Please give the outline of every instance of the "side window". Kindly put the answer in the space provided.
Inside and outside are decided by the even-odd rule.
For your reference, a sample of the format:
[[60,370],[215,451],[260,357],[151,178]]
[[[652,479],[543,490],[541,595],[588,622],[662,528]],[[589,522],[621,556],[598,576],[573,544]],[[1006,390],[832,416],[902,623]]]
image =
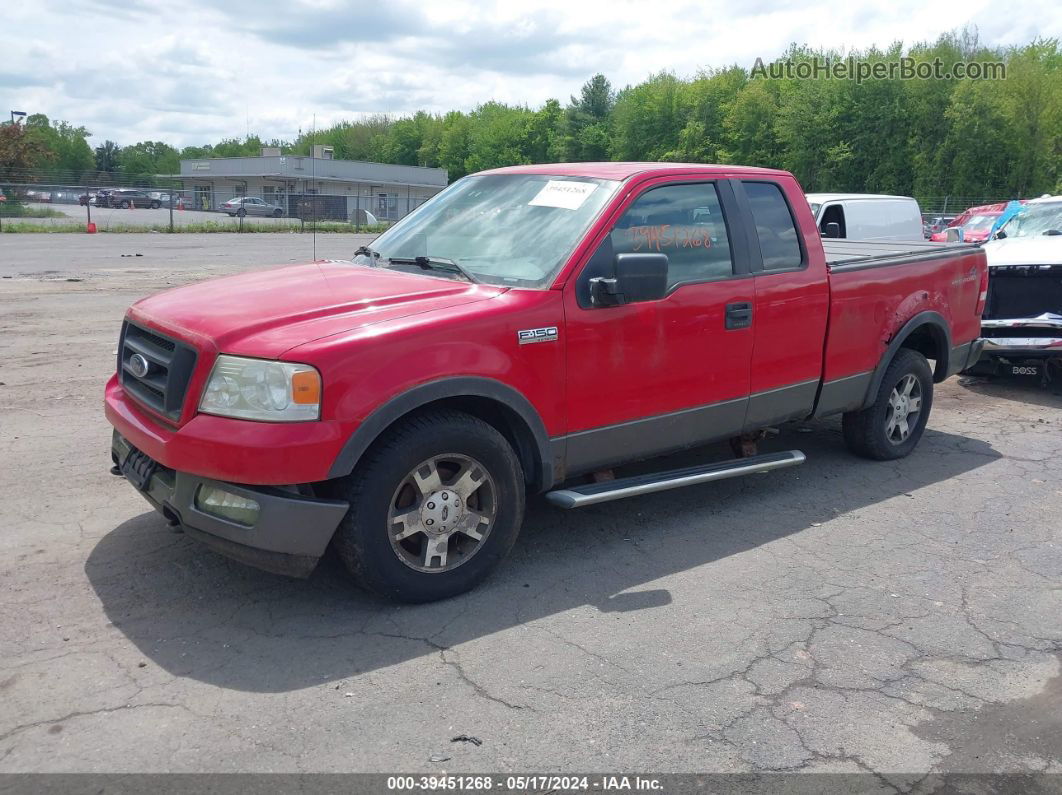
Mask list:
[[847,238],[844,209],[842,205],[838,204],[828,206],[824,212],[820,224],[820,233],[824,233],[828,223],[838,223],[840,238]]
[[645,253],[665,253],[669,259],[668,287],[685,282],[696,282],[733,275],[733,260],[728,236],[716,187],[710,183],[668,185],[651,189],[637,198],[617,222],[609,237],[613,254],[632,252]]
[[751,210],[757,233],[764,270],[780,270],[801,268],[803,261],[796,225],[780,187],[776,183],[746,181],[743,185]]

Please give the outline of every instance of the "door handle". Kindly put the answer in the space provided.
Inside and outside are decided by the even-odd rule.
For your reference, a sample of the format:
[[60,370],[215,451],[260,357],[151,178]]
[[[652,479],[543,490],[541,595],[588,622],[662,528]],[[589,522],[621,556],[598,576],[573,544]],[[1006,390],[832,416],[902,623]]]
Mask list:
[[737,302],[726,305],[725,324],[726,329],[739,329],[751,327],[752,322],[752,306],[751,302]]

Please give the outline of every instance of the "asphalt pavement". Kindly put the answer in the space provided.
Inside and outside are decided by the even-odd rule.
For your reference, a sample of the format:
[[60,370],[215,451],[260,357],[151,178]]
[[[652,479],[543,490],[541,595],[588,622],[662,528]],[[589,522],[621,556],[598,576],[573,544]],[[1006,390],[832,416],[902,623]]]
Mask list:
[[[443,603],[402,607],[356,591],[332,558],[307,581],[288,580],[230,562],[171,529],[124,481],[109,474],[109,436],[100,404],[125,307],[143,294],[208,276],[306,259],[307,236],[5,235],[0,240],[0,528],[0,771],[425,771],[861,772],[877,791],[907,789],[937,772],[1062,772],[1062,394],[1034,383],[954,378],[939,386],[926,437],[908,459],[885,463],[857,459],[845,450],[837,420],[785,426],[764,450],[801,449],[808,455],[802,467],[565,512],[534,498],[512,557],[477,591]],[[350,255],[354,240],[318,234],[318,256]],[[726,457],[725,447],[712,447],[672,459],[668,465]]]

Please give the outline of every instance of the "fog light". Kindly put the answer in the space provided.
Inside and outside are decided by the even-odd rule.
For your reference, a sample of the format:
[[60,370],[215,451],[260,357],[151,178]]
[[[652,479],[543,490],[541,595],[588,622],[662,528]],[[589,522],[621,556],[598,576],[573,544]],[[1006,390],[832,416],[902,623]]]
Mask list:
[[260,510],[259,504],[255,500],[243,497],[217,487],[205,485],[200,485],[197,490],[194,503],[197,509],[211,515],[250,527],[255,524]]

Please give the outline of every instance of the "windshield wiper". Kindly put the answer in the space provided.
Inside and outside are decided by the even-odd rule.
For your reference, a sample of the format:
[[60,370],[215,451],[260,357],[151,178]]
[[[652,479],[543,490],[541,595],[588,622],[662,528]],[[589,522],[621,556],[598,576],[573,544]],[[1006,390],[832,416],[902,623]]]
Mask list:
[[472,283],[480,283],[480,281],[465,268],[452,259],[432,256],[419,256],[415,257],[389,257],[388,261],[393,264],[413,264],[425,270],[439,270],[459,274]]

